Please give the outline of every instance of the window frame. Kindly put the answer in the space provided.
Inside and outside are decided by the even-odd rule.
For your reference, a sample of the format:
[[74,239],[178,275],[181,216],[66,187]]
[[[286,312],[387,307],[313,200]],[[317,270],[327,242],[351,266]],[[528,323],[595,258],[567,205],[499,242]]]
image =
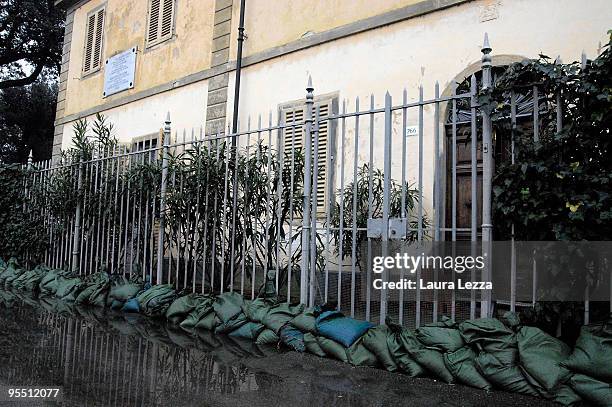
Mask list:
[[151,15],[153,3],[154,0],[147,0],[148,4],[147,9],[147,15],[145,41],[145,49],[153,48],[173,38],[175,33],[176,18],[177,4],[177,0],[170,0],[172,6],[172,10],[170,26],[170,32],[165,36],[161,36],[163,16],[163,7],[166,0],[158,0],[160,4],[160,8],[158,18],[158,23],[157,30],[158,38],[151,40],[150,37]]
[[[103,63],[106,17],[106,2],[88,12],[86,16],[83,50],[81,69],[81,77],[85,78],[101,71]],[[94,23],[95,25],[93,33],[91,60],[92,67],[88,70],[86,70],[88,35],[90,28],[90,21],[92,16],[94,16]],[[102,12],[103,19],[101,28],[99,56],[97,66],[93,67],[93,62],[95,59],[95,45],[97,34],[98,18],[100,12]]]

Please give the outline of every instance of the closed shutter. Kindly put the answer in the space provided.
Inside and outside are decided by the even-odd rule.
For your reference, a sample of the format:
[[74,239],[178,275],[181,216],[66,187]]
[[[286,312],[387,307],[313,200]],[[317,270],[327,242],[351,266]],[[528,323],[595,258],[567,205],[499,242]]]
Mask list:
[[173,33],[174,15],[174,4],[175,0],[150,0],[149,15],[148,34],[147,45],[152,46],[171,38]]
[[[318,160],[317,187],[317,212],[324,212],[327,204],[328,176],[328,170],[327,166],[330,153],[330,144],[329,125],[328,121],[319,122],[318,147]],[[304,145],[304,134],[303,129],[304,111],[304,106],[294,108],[290,107],[282,109],[283,119],[286,127],[284,131],[283,142],[283,148],[286,159],[291,159],[291,149],[303,151]],[[315,112],[317,107],[319,108],[319,119],[327,118],[331,112],[331,101],[325,101],[315,104]],[[311,153],[314,157],[315,149],[315,139],[313,136],[311,149]],[[295,121],[296,125],[294,129],[290,125]]]
[[84,74],[96,71],[100,66],[102,55],[102,46],[104,26],[104,9],[100,9],[89,15],[87,19],[85,46],[84,54],[83,71]]

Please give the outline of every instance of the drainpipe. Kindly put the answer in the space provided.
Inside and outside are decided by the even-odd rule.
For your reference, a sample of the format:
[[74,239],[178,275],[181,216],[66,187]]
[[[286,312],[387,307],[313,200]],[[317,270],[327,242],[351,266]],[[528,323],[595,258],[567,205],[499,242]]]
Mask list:
[[[236,71],[234,95],[233,117],[232,130],[233,133],[237,133],[238,129],[238,112],[239,104],[240,86],[242,63],[242,54],[244,38],[244,28],[245,6],[245,0],[241,0],[240,5],[240,14],[238,32],[238,43],[236,65]],[[236,146],[236,136],[232,140],[232,145]]]

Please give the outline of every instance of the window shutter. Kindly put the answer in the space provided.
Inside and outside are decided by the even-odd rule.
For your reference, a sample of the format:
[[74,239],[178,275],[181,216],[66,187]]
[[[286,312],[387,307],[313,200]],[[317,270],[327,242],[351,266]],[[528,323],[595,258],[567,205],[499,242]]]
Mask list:
[[98,68],[101,60],[102,43],[102,39],[104,23],[104,9],[102,9],[97,12],[96,31],[95,43],[93,51],[94,55],[93,58],[92,68]]
[[102,57],[102,46],[104,23],[104,9],[101,9],[88,16],[87,22],[83,68],[83,73],[88,73],[94,71],[99,68]]
[[148,46],[156,45],[157,44],[172,37],[173,30],[174,8],[174,4],[175,0],[150,0],[148,35]]
[[161,30],[161,34],[160,36],[162,39],[171,36],[172,32],[173,19],[174,9],[174,0],[164,0],[163,7],[162,19]]
[[160,5],[160,0],[151,0],[150,7],[149,23],[148,36],[148,43],[155,43],[158,39],[159,27]]
[[[327,203],[328,175],[327,161],[330,153],[329,148],[329,125],[327,121],[324,121],[319,124],[318,165],[319,167],[317,175],[317,211],[324,211]],[[283,151],[290,160],[292,149],[299,150],[303,150],[304,146],[303,121],[304,119],[304,106],[294,108],[290,107],[283,110],[283,115],[285,126],[290,126],[285,128],[283,140]],[[315,104],[314,108],[319,108],[319,119],[327,118],[330,114],[331,110],[331,101],[324,102]],[[315,138],[312,139],[311,153],[314,157],[315,149]],[[290,127],[294,120],[296,124],[295,128]],[[312,113],[315,114],[316,110]]]
[[[327,195],[327,164],[329,153],[329,145],[328,141],[329,137],[328,121],[326,120],[322,122],[319,122],[318,143],[318,168],[317,197],[317,210],[325,211]],[[319,120],[329,117],[330,113],[330,103],[323,103],[318,105],[319,111]],[[314,154],[315,141],[313,138],[313,153]],[[316,115],[316,109],[314,113]]]

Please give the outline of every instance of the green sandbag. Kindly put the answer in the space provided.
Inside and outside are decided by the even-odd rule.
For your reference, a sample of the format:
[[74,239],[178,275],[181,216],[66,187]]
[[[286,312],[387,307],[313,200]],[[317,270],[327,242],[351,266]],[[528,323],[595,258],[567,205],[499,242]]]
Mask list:
[[466,346],[456,350],[453,352],[448,352],[444,354],[444,361],[446,366],[458,382],[477,388],[485,390],[490,390],[492,386],[478,371],[475,364],[476,354],[470,347]]
[[498,350],[510,347],[516,347],[516,340],[514,332],[497,319],[491,318],[484,318],[465,321],[458,325],[459,330],[464,341],[470,345],[478,346],[485,351],[490,353],[494,353]]
[[400,340],[404,348],[409,353],[410,357],[425,369],[429,373],[447,383],[451,383],[454,381],[454,377],[445,365],[443,355],[439,350],[425,347],[419,342],[411,331],[404,329],[400,336]]
[[133,282],[127,282],[123,284],[115,284],[110,287],[109,297],[113,300],[124,302],[136,296],[142,289],[143,285],[139,283]]
[[314,311],[314,308],[307,308],[290,321],[291,325],[296,328],[305,333],[309,332],[313,333],[316,332],[316,319]]
[[518,332],[516,337],[518,345],[520,365],[529,375],[537,381],[539,385],[548,391],[552,391],[558,384],[564,382],[569,376],[569,371],[559,365],[571,354],[570,348],[563,342],[547,334],[538,328],[524,326]]
[[53,295],[56,293],[58,285],[58,278],[65,276],[69,273],[60,269],[56,269],[48,272],[41,280],[39,284],[39,290],[41,296]]
[[176,297],[176,293],[171,284],[162,284],[153,286],[136,297],[140,307],[141,313],[151,317],[159,317],[164,315],[170,305]]
[[214,300],[211,296],[207,296],[202,299],[183,321],[180,324],[181,327],[186,328],[191,328],[195,327],[198,322],[208,314],[213,314],[213,321],[216,316],[212,306]]
[[278,335],[281,328],[288,322],[303,311],[305,305],[301,304],[295,305],[293,306],[286,303],[282,303],[270,308],[269,312],[265,316],[261,322],[269,329],[271,329]]
[[70,278],[66,278],[60,277],[58,281],[57,289],[55,293],[55,297],[64,300],[62,301],[74,302],[78,296],[84,285],[81,279],[77,277]]
[[12,286],[13,281],[17,280],[24,272],[25,274],[25,270],[12,268],[9,267],[6,272],[2,275],[3,281],[4,279],[4,288],[8,288]]
[[346,351],[348,361],[351,365],[356,366],[376,367],[379,365],[377,356],[366,347],[363,343],[362,337],[350,346]]
[[514,364],[503,364],[495,355],[485,352],[481,352],[476,359],[476,364],[483,375],[487,380],[497,387],[504,390],[534,396],[538,396],[539,392],[527,381],[518,365]]
[[217,297],[213,306],[215,312],[221,321],[224,323],[235,317],[237,315],[242,312],[242,306],[244,302],[243,297],[239,293],[235,292],[227,292],[222,294]]
[[400,338],[401,333],[403,329],[398,324],[396,329],[394,329],[395,325],[388,325],[391,330],[390,335],[387,336],[387,345],[392,358],[398,366],[399,370],[411,377],[417,377],[425,375],[426,372],[424,368],[411,358],[407,350],[404,348]]
[[[184,320],[197,306],[204,298],[204,296],[196,293],[186,295],[182,296],[174,300],[168,308],[165,314],[166,319],[173,324],[178,324]],[[112,289],[111,294],[112,296]]]
[[430,347],[435,347],[446,352],[453,352],[464,346],[464,342],[462,338],[461,333],[456,327],[453,321],[446,317],[443,317],[439,322],[428,324],[415,330],[416,338],[424,345]]
[[263,324],[256,322],[248,322],[232,331],[227,335],[235,337],[252,340],[253,341],[257,339],[259,335],[265,328]]
[[552,399],[554,401],[564,406],[572,406],[582,402],[582,398],[567,384],[562,385],[558,386]]
[[339,343],[331,339],[320,336],[316,338],[319,345],[326,355],[327,356],[334,358],[343,362],[348,363],[348,359],[346,349]]
[[612,383],[612,320],[607,322],[582,327],[579,337],[572,353],[561,365],[574,372],[584,374],[591,377],[608,383]]
[[307,352],[311,353],[320,357],[326,357],[326,354],[321,347],[318,342],[316,337],[310,332],[306,332],[304,335],[304,341],[305,347]]
[[595,379],[596,378],[581,374],[575,374],[569,379],[569,384],[575,392],[585,400],[596,406],[607,407],[612,406],[612,385]]
[[196,329],[202,329],[211,331],[215,330],[215,329],[221,322],[217,316],[214,312],[210,312],[207,314],[198,321],[195,326]]
[[361,338],[364,345],[368,350],[375,354],[379,362],[384,366],[386,370],[392,372],[397,371],[398,368],[389,350],[387,343],[387,337],[391,334],[387,325],[380,325],[376,327],[369,329]]
[[243,325],[249,322],[246,316],[242,311],[228,321],[222,322],[216,326],[215,331],[216,334],[222,334],[231,332],[237,329]]
[[23,290],[33,291],[35,286],[37,288],[44,274],[49,270],[42,266],[37,266],[35,269],[27,271],[21,274],[18,278],[14,280],[12,284],[13,288]]
[[270,309],[270,302],[259,298],[252,301],[247,301],[243,304],[242,309],[245,314],[250,321],[255,322],[262,323],[263,319]]
[[270,329],[263,329],[257,337],[258,338],[254,341],[258,345],[274,345],[278,344],[280,338],[279,337],[275,332]]

